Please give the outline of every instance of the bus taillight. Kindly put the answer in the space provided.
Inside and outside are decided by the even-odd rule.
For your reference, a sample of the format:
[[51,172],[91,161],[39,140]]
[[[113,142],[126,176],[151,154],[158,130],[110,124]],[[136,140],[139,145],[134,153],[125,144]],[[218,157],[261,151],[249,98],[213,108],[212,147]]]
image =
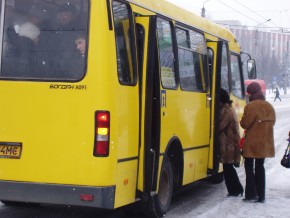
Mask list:
[[100,156],[104,157],[109,155],[109,150],[110,122],[110,113],[107,111],[96,111],[95,116],[95,139],[94,152],[94,156]]

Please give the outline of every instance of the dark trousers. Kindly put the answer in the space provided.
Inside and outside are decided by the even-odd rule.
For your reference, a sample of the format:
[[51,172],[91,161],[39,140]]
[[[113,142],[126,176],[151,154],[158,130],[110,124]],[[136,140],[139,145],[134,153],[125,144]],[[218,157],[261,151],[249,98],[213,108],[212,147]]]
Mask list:
[[241,193],[242,195],[243,191],[243,187],[240,182],[239,178],[235,169],[233,165],[234,164],[223,164],[224,174],[225,183],[228,191],[228,194],[233,195]]
[[[265,171],[264,164],[265,158],[261,159],[245,158],[245,164],[246,180],[245,197],[248,198],[255,198],[258,194],[259,199],[265,199]],[[255,163],[255,169],[254,166],[254,161]]]
[[274,99],[275,102],[277,98],[281,101],[281,98],[278,96],[277,95]]

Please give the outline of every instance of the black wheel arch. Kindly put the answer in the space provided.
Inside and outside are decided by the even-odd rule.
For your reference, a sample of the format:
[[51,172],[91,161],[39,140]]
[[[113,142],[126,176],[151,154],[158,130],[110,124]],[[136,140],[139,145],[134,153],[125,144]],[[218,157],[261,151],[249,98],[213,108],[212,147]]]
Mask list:
[[[180,188],[182,184],[184,167],[184,158],[182,146],[181,142],[177,136],[175,136],[171,138],[167,145],[164,156],[165,155],[167,155],[169,157],[173,170],[173,186],[174,184],[173,191],[174,193],[178,191]],[[165,163],[162,163],[162,167],[163,165]]]

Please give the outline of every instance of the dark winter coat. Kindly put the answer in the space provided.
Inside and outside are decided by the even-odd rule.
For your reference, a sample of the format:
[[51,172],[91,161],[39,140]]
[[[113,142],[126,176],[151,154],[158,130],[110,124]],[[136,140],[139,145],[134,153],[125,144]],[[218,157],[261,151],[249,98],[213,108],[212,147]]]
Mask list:
[[239,130],[239,125],[237,116],[235,111],[228,102],[224,104],[221,104],[220,113],[219,134],[220,143],[219,152],[219,159],[221,163],[236,163],[240,162],[241,155],[240,152],[239,143],[240,139]]
[[240,122],[240,124],[246,131],[245,141],[243,149],[243,156],[246,158],[261,158],[274,157],[275,152],[274,151],[274,146],[273,127],[275,123],[276,119],[275,111],[272,105],[268,102],[264,100],[257,99],[250,102],[245,107],[243,116]]
[[278,89],[277,87],[275,93],[274,91],[276,98],[279,98],[280,94],[279,90]]

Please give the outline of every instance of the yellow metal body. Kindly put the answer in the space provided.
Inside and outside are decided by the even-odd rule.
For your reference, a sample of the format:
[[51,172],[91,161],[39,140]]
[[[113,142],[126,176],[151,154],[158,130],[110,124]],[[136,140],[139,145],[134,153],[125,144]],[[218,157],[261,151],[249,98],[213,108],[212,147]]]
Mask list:
[[[50,184],[72,185],[96,187],[116,186],[114,208],[129,204],[136,201],[136,190],[143,191],[144,177],[144,125],[139,125],[145,123],[144,116],[139,116],[145,114],[145,96],[139,96],[145,93],[146,88],[144,84],[140,93],[140,84],[133,86],[122,86],[118,81],[114,30],[109,30],[108,25],[107,1],[91,0],[87,71],[85,76],[80,82],[45,82],[0,80],[0,97],[1,101],[0,118],[0,142],[17,142],[22,143],[21,159],[0,158],[0,180]],[[182,145],[184,162],[182,185],[188,184],[207,176],[207,170],[213,166],[213,142],[210,133],[214,131],[212,123],[215,115],[210,109],[207,99],[208,93],[182,92],[179,87],[177,90],[166,90],[166,107],[161,107],[160,114],[160,153],[164,155],[171,138],[178,137]],[[198,16],[174,6],[163,0],[134,0],[128,1],[131,5],[132,11],[144,16],[149,16],[161,14],[176,22],[180,22],[195,28],[204,33],[206,39],[216,41],[221,39],[228,41],[230,50],[239,53],[239,46],[234,37],[228,30]],[[111,119],[110,128],[110,153],[108,157],[93,157],[94,136],[94,115],[96,110],[105,110],[110,112]],[[143,63],[147,63],[147,49],[150,42],[145,36]],[[136,17],[135,22],[144,25],[146,32],[149,25],[148,20]],[[244,104],[237,100],[236,107],[240,115]],[[143,64],[142,82],[146,81],[146,64]],[[160,172],[164,156],[160,155],[159,165],[155,169]],[[141,98],[142,107],[138,104]],[[215,45],[211,47],[216,50]]]

